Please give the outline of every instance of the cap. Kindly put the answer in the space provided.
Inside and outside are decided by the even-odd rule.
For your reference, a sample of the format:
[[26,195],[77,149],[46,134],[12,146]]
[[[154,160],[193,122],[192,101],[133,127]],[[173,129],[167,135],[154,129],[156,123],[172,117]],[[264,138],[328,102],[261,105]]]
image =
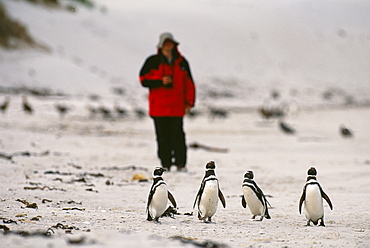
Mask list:
[[170,40],[176,44],[174,45],[178,45],[180,43],[174,39],[173,35],[169,32],[164,32],[166,33],[162,33],[159,38],[159,44],[158,42],[157,48],[162,48],[164,43],[166,40]]

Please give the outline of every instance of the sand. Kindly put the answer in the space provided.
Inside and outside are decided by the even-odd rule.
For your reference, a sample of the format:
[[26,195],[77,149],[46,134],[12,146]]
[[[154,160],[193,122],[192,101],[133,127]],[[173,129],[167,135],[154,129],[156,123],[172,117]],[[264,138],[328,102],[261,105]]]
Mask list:
[[[138,119],[132,116],[117,120],[106,120],[100,117],[90,118],[80,100],[69,100],[69,104],[75,106],[75,111],[61,119],[53,108],[54,99],[40,99],[32,98],[35,110],[34,115],[27,115],[20,110],[20,97],[14,96],[12,108],[2,116],[0,123],[0,151],[9,155],[13,155],[11,159],[0,158],[1,170],[0,175],[1,189],[0,210],[1,226],[1,247],[67,247],[77,243],[82,247],[193,247],[212,243],[221,247],[369,247],[370,211],[368,207],[369,201],[370,169],[368,124],[370,120],[370,109],[366,107],[352,107],[303,109],[287,120],[297,131],[295,135],[286,135],[279,130],[276,120],[263,120],[255,110],[231,112],[227,118],[210,119],[206,114],[193,119],[185,118],[185,124],[188,144],[196,142],[219,148],[227,148],[228,152],[216,152],[188,149],[188,172],[167,171],[163,176],[178,204],[178,216],[160,218],[161,224],[147,221],[145,211],[152,171],[159,163],[155,155],[156,146],[151,118]],[[198,220],[192,207],[196,192],[204,175],[205,164],[213,159],[217,166],[216,171],[227,205],[225,209],[220,204],[212,222],[208,224]],[[326,227],[306,226],[305,216],[298,213],[298,203],[306,177],[307,169],[312,166],[318,170],[318,180],[333,203],[333,210],[324,202]],[[249,209],[242,208],[241,201],[243,174],[248,170],[254,170],[256,181],[268,197],[272,206],[270,210],[271,219],[258,222],[249,220],[251,216]],[[343,122],[355,132],[353,138],[343,138],[339,133],[339,126]],[[141,182],[133,179],[136,173],[149,180]],[[6,235],[5,226],[10,230]]]

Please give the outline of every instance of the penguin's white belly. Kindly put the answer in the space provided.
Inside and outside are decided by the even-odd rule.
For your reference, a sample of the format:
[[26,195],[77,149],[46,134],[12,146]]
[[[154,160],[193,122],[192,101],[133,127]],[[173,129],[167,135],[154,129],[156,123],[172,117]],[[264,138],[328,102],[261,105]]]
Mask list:
[[262,216],[264,215],[264,207],[262,203],[258,198],[254,191],[250,188],[246,186],[243,188],[244,197],[250,210],[250,211],[253,215]]
[[319,187],[316,185],[309,185],[306,187],[305,206],[305,214],[307,219],[309,220],[316,221],[320,219],[324,216],[323,202]]
[[151,202],[149,206],[149,212],[152,218],[156,218],[161,216],[165,211],[167,207],[168,199],[168,193],[166,185],[163,184],[158,187],[157,187],[155,192],[152,198]]
[[218,205],[218,184],[216,180],[211,180],[213,181],[208,181],[205,185],[203,193],[201,197],[199,205],[199,209],[200,215],[204,218],[212,217],[215,213],[217,209]]

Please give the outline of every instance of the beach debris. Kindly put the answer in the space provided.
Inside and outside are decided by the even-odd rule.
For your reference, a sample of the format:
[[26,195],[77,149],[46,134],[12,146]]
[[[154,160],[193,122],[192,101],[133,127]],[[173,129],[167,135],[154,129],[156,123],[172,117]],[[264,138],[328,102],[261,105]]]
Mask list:
[[143,167],[132,165],[128,165],[130,166],[120,167],[115,166],[111,167],[103,167],[100,169],[105,170],[139,170],[148,171],[148,169]]
[[46,156],[50,154],[49,150],[48,150],[41,152],[37,153],[37,152],[24,151],[14,152],[9,154],[4,152],[0,152],[0,158],[5,159],[10,161],[14,158],[13,157],[21,156],[26,157],[34,156],[37,157]]
[[76,210],[81,211],[85,211],[85,208],[69,207],[71,208],[64,208],[61,210],[67,211]]
[[201,144],[196,142],[192,142],[194,143],[189,144],[189,148],[196,149],[203,149],[207,151],[213,152],[226,153],[229,151],[227,148],[221,148],[213,147],[206,145]]
[[138,180],[140,182],[147,182],[150,180],[142,174],[138,173],[137,173],[132,177],[131,181],[135,181]]
[[296,130],[289,124],[281,120],[280,122],[279,120],[279,126],[282,131],[287,134],[295,134],[296,132]]
[[186,237],[180,236],[172,236],[171,239],[177,240],[185,244],[191,244],[197,247],[214,248],[225,248],[229,247],[228,245],[207,240],[205,241],[198,241],[197,239],[193,238]]
[[60,191],[66,191],[66,190],[62,188],[58,188],[47,186],[41,186],[43,187],[37,186],[32,187],[26,186],[25,185],[24,190],[43,190],[47,189],[51,191],[53,190]]
[[94,190],[93,188],[87,188],[86,191],[88,191],[98,193],[98,190]]
[[94,177],[106,177],[101,173],[88,173],[86,172],[82,175],[86,176],[86,175]]
[[17,222],[11,219],[4,218],[0,218],[1,219],[3,219],[3,223],[5,224],[9,224],[13,223],[18,224]]
[[73,179],[72,182],[78,182],[87,183],[87,181],[85,177],[82,177],[78,179]]
[[3,152],[0,152],[0,158],[7,160],[10,160],[8,161],[12,160],[12,155],[9,155]]
[[18,214],[14,216],[18,218],[22,217],[26,217],[28,215],[24,213],[22,214]]
[[29,220],[34,221],[39,221],[41,217],[42,219],[42,216],[36,216],[34,217],[33,217]]
[[348,138],[353,137],[353,132],[348,128],[343,125],[341,125],[339,129],[340,133],[342,136],[343,137]]
[[67,172],[53,171],[45,171],[44,174],[55,174],[65,176],[69,176],[73,174],[69,172]]
[[52,232],[53,233],[55,232],[50,228],[49,228],[45,231],[36,231],[32,232],[26,231],[11,231],[10,228],[5,225],[0,225],[0,229],[2,229],[4,230],[4,234],[10,234],[19,235],[24,237],[37,236],[43,236],[47,237],[51,236]]
[[61,223],[57,223],[57,224],[51,227],[52,228],[65,230],[69,229],[67,230],[79,230],[79,228],[75,226],[65,225]]
[[74,164],[75,163],[70,162],[68,163],[66,163],[74,168],[78,169],[82,169],[82,166]]
[[52,202],[52,200],[46,199],[42,199],[42,203],[44,204],[48,202]]
[[38,207],[36,203],[29,203],[29,202],[25,200],[18,199],[15,201],[18,201],[26,205],[26,208],[32,208],[37,209]]

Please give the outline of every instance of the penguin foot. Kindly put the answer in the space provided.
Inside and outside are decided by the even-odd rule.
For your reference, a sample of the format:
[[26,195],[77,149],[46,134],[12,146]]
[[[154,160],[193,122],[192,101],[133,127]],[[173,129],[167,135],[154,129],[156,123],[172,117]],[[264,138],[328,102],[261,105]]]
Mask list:
[[256,215],[253,215],[250,220],[251,221],[262,221],[263,217],[262,215],[260,219],[256,219]]
[[324,220],[322,218],[319,226],[321,226],[325,227]]
[[159,221],[159,217],[156,218],[152,221],[157,224],[163,224]]
[[310,220],[308,220],[305,226],[312,226],[310,224]]

